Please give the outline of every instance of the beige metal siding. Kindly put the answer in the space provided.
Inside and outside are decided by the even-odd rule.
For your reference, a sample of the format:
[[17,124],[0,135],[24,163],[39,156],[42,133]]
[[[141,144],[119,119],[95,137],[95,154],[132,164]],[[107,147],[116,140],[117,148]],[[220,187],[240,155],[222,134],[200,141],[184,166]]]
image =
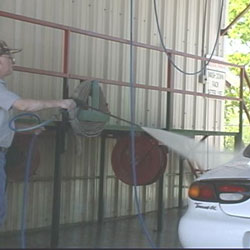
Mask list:
[[[1,10],[100,33],[129,40],[130,24],[130,1],[119,0],[1,0],[0,5]],[[72,223],[82,221],[92,221],[97,219],[99,180],[100,138],[90,139],[78,137],[68,134],[67,150],[62,159],[63,179],[62,184],[61,223]],[[63,31],[62,31],[0,17],[1,39],[6,40],[12,47],[23,47],[23,52],[16,55],[17,65],[47,70],[62,71]],[[71,33],[70,46],[70,73],[83,75],[89,78],[94,77],[125,82],[129,82],[129,45],[121,44]],[[205,0],[156,0],[162,34],[167,48],[194,54],[201,55],[202,25]],[[42,157],[41,165],[36,176],[31,180],[30,189],[27,228],[35,228],[49,226],[51,222],[55,136],[41,135],[40,145]],[[220,130],[221,110],[223,106],[222,102],[181,94],[173,94],[173,128]],[[115,178],[111,165],[111,155],[116,139],[107,139],[105,148],[104,217],[114,217],[136,214],[132,187],[124,184]],[[167,87],[167,56],[163,53],[142,48],[134,48],[134,77],[136,83],[150,86]],[[62,78],[43,76],[16,72],[7,78],[10,88],[23,97],[29,98],[56,99],[62,98]],[[167,92],[137,88],[136,93],[136,123],[151,127],[162,128],[166,127]],[[161,47],[151,0],[135,0],[134,5],[134,40],[140,42]],[[102,84],[110,112],[130,121],[130,89],[126,87]],[[165,207],[174,207],[178,205],[178,175],[179,158],[172,152],[168,158],[168,166],[165,175],[164,189]],[[9,210],[7,219],[2,231],[18,230],[20,226],[20,214],[23,183],[10,183],[8,187]],[[220,0],[209,0],[206,24],[205,53],[211,53],[217,30]],[[144,187],[138,187],[142,212],[157,210],[157,183]],[[198,82],[198,76],[186,76],[173,69],[173,87],[182,90],[203,92],[203,85]],[[182,69],[189,72],[200,70],[201,62],[176,56],[172,59]],[[43,119],[49,119],[57,110],[39,112]],[[70,94],[80,81],[69,80]],[[110,125],[128,125],[111,117]],[[215,54],[222,55],[223,47],[221,43]],[[189,178],[185,184],[188,185]]]

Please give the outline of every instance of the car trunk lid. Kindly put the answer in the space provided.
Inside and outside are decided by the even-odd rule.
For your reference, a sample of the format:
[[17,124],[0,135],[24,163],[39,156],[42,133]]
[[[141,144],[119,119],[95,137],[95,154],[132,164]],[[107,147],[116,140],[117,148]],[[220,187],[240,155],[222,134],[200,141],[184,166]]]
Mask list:
[[249,158],[241,157],[222,166],[216,168],[202,175],[199,179],[204,181],[206,180],[211,181],[215,184],[217,192],[220,198],[219,204],[222,211],[226,214],[233,216],[241,217],[250,218],[250,171]]

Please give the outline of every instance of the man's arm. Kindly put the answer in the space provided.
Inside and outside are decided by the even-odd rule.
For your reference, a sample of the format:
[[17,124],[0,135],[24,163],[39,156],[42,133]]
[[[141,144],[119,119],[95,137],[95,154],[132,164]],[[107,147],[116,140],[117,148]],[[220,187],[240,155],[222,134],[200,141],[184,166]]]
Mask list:
[[52,100],[42,100],[24,99],[19,99],[15,101],[12,106],[13,107],[18,110],[23,111],[37,111],[45,109],[54,108],[61,108],[65,109],[70,110],[76,107],[76,103],[72,99]]

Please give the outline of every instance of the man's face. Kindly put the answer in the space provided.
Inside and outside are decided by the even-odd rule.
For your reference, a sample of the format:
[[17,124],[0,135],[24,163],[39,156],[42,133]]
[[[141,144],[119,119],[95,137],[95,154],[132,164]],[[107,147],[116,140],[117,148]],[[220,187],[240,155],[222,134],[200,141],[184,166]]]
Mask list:
[[10,54],[4,54],[0,56],[0,76],[3,77],[11,74],[13,70],[13,65],[15,62],[15,61],[12,55]]

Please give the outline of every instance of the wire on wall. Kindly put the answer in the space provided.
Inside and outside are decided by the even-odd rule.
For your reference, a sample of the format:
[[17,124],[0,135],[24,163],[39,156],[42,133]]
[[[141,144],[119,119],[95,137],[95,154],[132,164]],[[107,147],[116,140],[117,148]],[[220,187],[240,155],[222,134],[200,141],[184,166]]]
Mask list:
[[162,34],[160,28],[158,17],[157,7],[156,4],[156,0],[154,0],[154,11],[156,20],[157,28],[159,35],[162,47],[163,47],[164,51],[168,57],[168,58],[175,69],[182,73],[186,75],[195,75],[199,74],[204,71],[204,70],[206,67],[210,62],[215,52],[216,47],[218,43],[220,34],[222,17],[224,2],[224,0],[221,1],[221,6],[219,20],[217,35],[216,37],[215,44],[214,44],[212,52],[209,58],[206,62],[201,69],[195,72],[187,72],[183,70],[178,66],[177,66],[173,60],[169,55],[166,47],[164,43]]

